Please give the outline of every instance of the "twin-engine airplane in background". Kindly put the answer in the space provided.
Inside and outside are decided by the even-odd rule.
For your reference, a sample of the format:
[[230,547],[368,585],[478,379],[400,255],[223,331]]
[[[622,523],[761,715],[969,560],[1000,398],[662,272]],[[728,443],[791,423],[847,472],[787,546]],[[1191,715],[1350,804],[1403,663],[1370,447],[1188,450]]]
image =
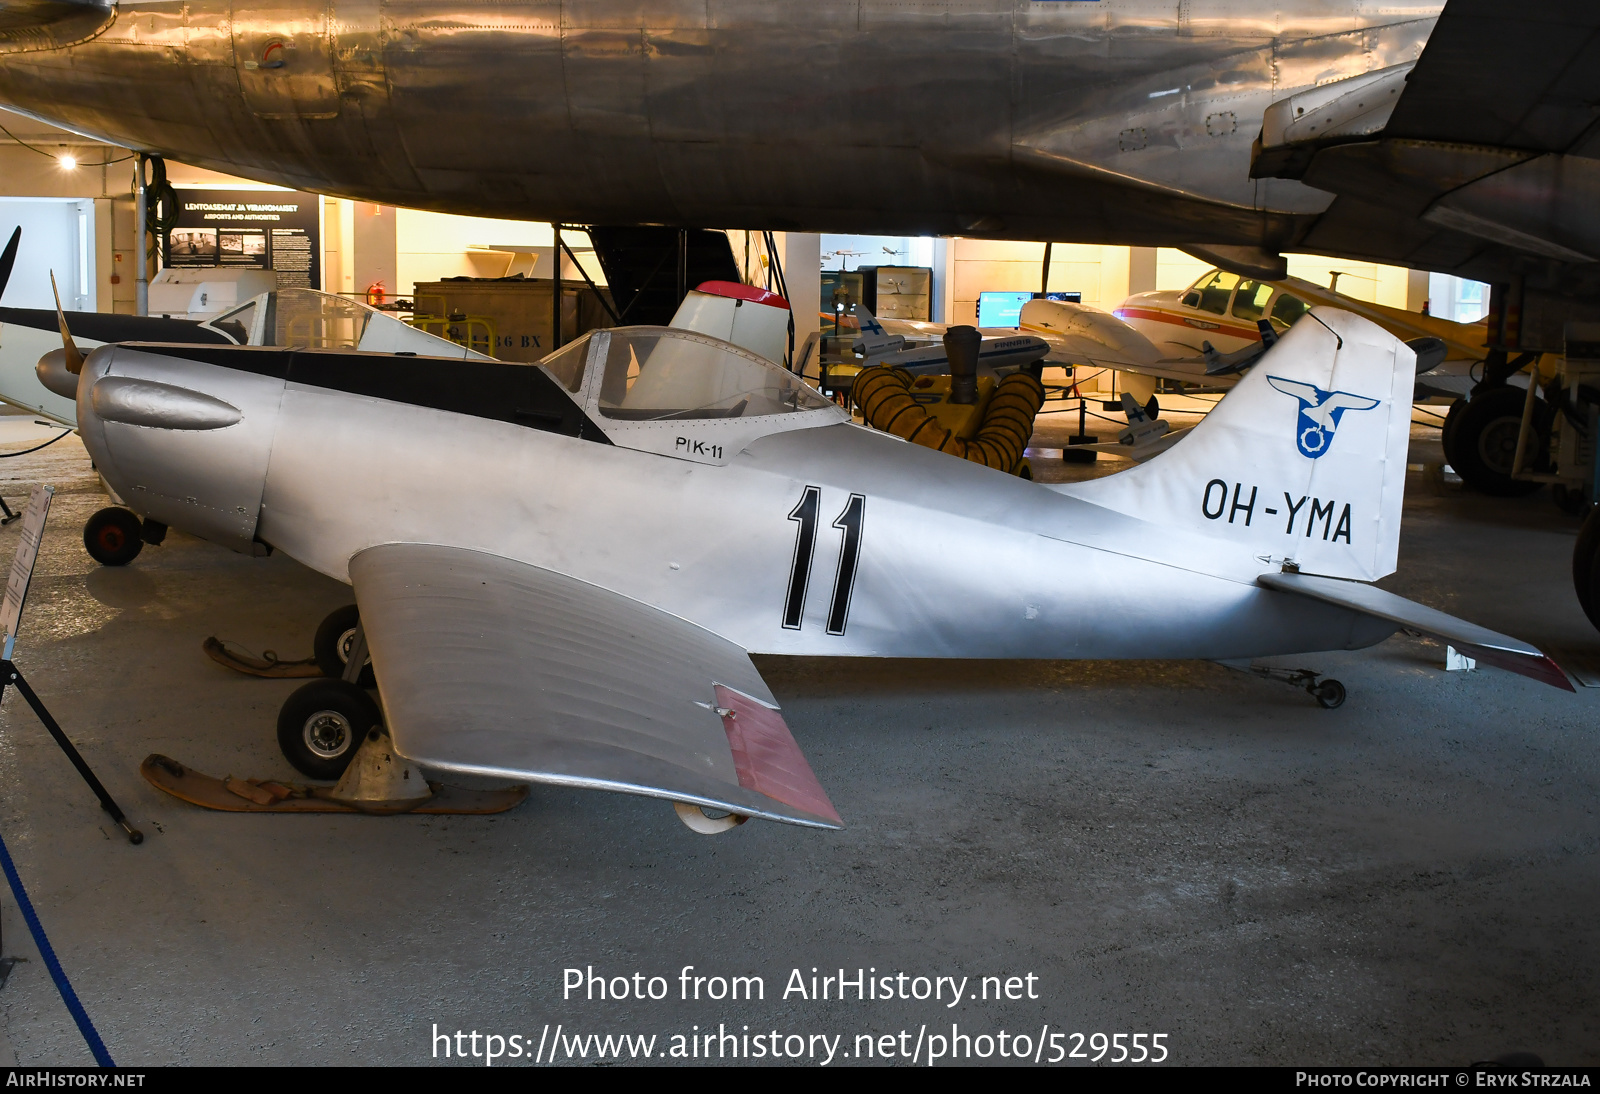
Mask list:
[[246,553],[266,544],[354,588],[383,710],[353,681],[315,680],[289,698],[278,740],[300,769],[333,778],[380,717],[400,754],[435,768],[662,797],[697,831],[758,817],[823,828],[842,824],[749,654],[982,658],[1239,658],[1373,645],[1401,627],[1440,637],[1473,657],[1570,689],[1564,674],[1535,648],[1372,587],[1396,565],[1414,363],[1411,351],[1377,326],[1349,314],[1317,308],[1281,338],[1180,446],[1118,476],[1073,485],[1043,486],[862,427],[784,368],[727,342],[689,331],[639,326],[592,332],[535,365],[347,351],[186,344],[101,346],[74,373],[81,436],[104,477],[139,515]]

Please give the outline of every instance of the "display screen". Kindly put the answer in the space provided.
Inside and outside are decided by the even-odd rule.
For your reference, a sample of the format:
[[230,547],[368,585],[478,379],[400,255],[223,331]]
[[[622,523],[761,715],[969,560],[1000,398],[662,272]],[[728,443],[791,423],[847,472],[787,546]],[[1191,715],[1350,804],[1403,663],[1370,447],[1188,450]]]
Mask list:
[[978,326],[984,328],[1017,328],[1020,324],[1020,312],[1023,304],[1033,298],[1034,294],[1026,291],[987,291],[979,293],[978,308]]
[[[977,323],[978,327],[1015,328],[1020,327],[1020,312],[1023,304],[1032,299],[1040,298],[1042,294],[1023,291],[986,291],[979,294]],[[1059,302],[1080,303],[1082,294],[1076,291],[1053,291],[1042,295],[1046,299]]]

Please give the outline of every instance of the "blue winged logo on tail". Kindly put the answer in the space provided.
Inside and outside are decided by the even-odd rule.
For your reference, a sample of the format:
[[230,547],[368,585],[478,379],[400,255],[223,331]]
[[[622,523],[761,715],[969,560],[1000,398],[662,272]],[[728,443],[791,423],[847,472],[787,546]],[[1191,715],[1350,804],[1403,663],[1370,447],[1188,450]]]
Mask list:
[[1302,455],[1313,460],[1327,453],[1344,412],[1368,410],[1378,406],[1381,400],[1339,391],[1327,391],[1309,383],[1269,376],[1267,380],[1276,390],[1297,398],[1300,404],[1296,430],[1297,446]]

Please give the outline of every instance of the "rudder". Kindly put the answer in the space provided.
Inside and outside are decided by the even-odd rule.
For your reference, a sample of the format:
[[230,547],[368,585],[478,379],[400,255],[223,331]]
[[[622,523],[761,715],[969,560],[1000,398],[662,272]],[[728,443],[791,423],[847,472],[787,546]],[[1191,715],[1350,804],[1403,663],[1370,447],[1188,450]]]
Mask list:
[[1271,566],[1289,562],[1305,573],[1372,581],[1395,571],[1416,362],[1413,351],[1378,325],[1347,312],[1319,307],[1292,326],[1180,444],[1142,465],[1106,478],[1057,488],[1063,492],[1158,525],[1181,526],[1242,544]]

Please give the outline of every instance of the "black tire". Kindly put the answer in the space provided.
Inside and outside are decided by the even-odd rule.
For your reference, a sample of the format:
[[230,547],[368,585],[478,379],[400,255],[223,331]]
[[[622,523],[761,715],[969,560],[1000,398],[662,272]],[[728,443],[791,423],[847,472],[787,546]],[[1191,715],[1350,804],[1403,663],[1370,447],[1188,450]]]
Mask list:
[[1325,679],[1311,689],[1311,693],[1320,705],[1326,709],[1336,709],[1346,701],[1346,690],[1340,681],[1333,679]]
[[[1510,477],[1526,395],[1524,390],[1508,386],[1485,390],[1474,396],[1461,411],[1453,432],[1451,465],[1466,485],[1480,492],[1497,497],[1525,496],[1538,490],[1542,484],[1514,479]],[[1529,471],[1547,471],[1549,466],[1548,451],[1553,412],[1546,401],[1535,399],[1533,432],[1530,438],[1531,454],[1525,464]]]
[[144,544],[141,535],[141,520],[133,513],[121,507],[108,507],[98,511],[89,518],[84,527],[83,539],[86,550],[96,562],[106,566],[125,566],[139,555]]
[[310,681],[292,693],[281,709],[278,719],[278,741],[283,754],[298,771],[313,779],[336,780],[343,774],[360,744],[372,727],[381,723],[381,715],[376,704],[366,691],[341,679]]
[[1459,422],[1461,413],[1467,405],[1468,400],[1464,397],[1458,397],[1451,403],[1441,428],[1441,443],[1447,464],[1454,470],[1455,466],[1455,455],[1453,444],[1456,426]]
[[1575,544],[1572,562],[1572,572],[1575,592],[1582,608],[1592,624],[1600,630],[1600,614],[1595,611],[1596,602],[1592,599],[1591,584],[1593,575],[1599,567],[1595,565],[1600,549],[1600,507],[1592,510],[1581,526]]
[[[313,646],[314,658],[324,675],[336,679],[342,679],[347,664],[349,646],[360,618],[357,605],[347,605],[329,614],[322,622],[315,633]],[[358,684],[365,689],[375,686],[375,675],[369,658],[359,677]]]
[[1561,510],[1569,515],[1582,518],[1587,516],[1593,506],[1580,488],[1576,489],[1561,483],[1552,484],[1552,499]]

